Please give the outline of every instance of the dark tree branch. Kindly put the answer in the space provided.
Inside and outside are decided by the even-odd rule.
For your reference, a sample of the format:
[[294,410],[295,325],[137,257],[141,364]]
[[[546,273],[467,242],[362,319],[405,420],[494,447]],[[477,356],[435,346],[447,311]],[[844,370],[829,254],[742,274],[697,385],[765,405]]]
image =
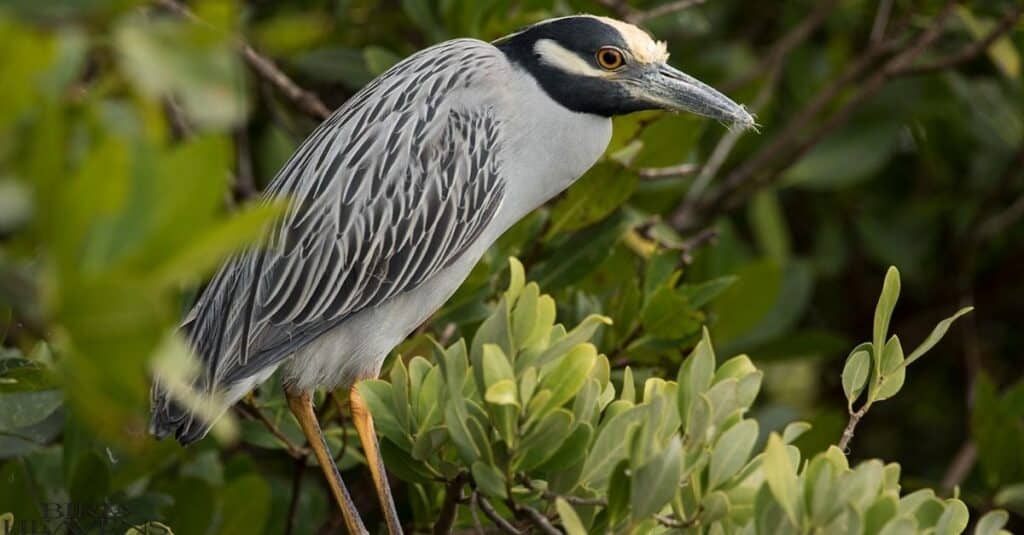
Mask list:
[[522,532],[502,517],[494,508],[487,498],[478,493],[474,493],[476,501],[480,506],[481,511],[499,528],[506,533],[510,535],[521,535]]
[[772,70],[785,59],[788,53],[801,44],[820,26],[837,5],[838,0],[826,0],[819,3],[817,7],[805,18],[801,22],[775,42],[756,67],[739,78],[727,83],[723,86],[727,92],[742,87]]
[[448,482],[445,493],[445,498],[438,517],[433,526],[432,531],[434,535],[443,535],[451,533],[453,524],[456,518],[457,508],[461,497],[462,489],[466,481],[466,477],[464,473],[460,473],[455,478]]
[[1013,29],[1017,22],[1024,13],[1024,4],[1019,4],[1016,8],[1008,10],[996,25],[982,38],[954,53],[932,62],[903,69],[902,74],[909,75],[916,75],[925,74],[950,68],[972,60],[983,53],[997,40]]
[[554,527],[546,516],[537,510],[525,504],[516,504],[513,502],[517,512],[542,532],[548,535],[562,535],[561,531]]
[[299,501],[301,496],[301,491],[302,481],[306,466],[306,460],[304,456],[295,460],[295,464],[292,482],[291,493],[286,524],[285,535],[290,535],[293,533],[295,520],[297,514]]
[[973,468],[977,460],[977,448],[974,442],[968,441],[962,445],[941,481],[941,487],[948,494],[952,493],[953,489],[963,483]]
[[849,419],[838,444],[838,448],[845,454],[847,453],[850,440],[853,438],[856,427],[871,405],[866,404],[858,410],[850,413]]
[[[253,71],[276,88],[303,112],[311,117],[320,120],[327,118],[331,113],[329,109],[316,94],[301,87],[297,84],[276,65],[273,61],[257,52],[253,47],[240,38],[237,42],[240,52]],[[194,22],[206,24],[187,7],[177,0],[153,0],[156,5]]]
[[[883,57],[898,50],[900,39],[886,39],[869,45],[863,54],[856,60],[837,78],[820,91],[816,97],[788,123],[774,140],[726,177],[722,185],[713,190],[692,209],[683,204],[673,215],[672,223],[681,230],[691,228],[699,221],[711,218],[720,211],[734,208],[748,197],[754,186],[762,185],[776,178],[780,172],[797,161],[832,131],[847,122],[859,105],[875,94],[893,77],[906,75],[912,68],[913,63],[926,51],[945,30],[947,21],[955,6],[955,0],[949,0],[927,28],[912,41],[908,47],[882,63],[880,67],[870,70]],[[854,92],[837,111],[832,114],[808,136],[800,136],[821,113],[846,90],[869,72],[867,78],[857,84]]]

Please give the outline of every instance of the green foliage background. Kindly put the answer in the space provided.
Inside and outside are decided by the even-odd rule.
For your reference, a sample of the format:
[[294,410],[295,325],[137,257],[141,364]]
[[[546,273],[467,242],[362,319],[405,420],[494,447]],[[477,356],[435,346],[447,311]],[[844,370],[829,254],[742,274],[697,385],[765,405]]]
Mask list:
[[[1021,378],[1024,246],[1024,95],[1020,58],[1024,37],[1020,23],[969,60],[911,75],[889,77],[861,99],[887,57],[904,52],[944,14],[945,1],[754,2],[709,0],[643,22],[659,38],[668,40],[673,64],[757,108],[760,133],[740,136],[716,173],[706,176],[685,170],[714,160],[726,129],[692,117],[647,113],[619,118],[608,156],[567,193],[514,227],[487,255],[446,307],[395,352],[411,367],[411,356],[433,357],[433,339],[470,341],[509,283],[508,256],[519,257],[566,327],[597,313],[614,319],[589,340],[609,361],[608,380],[620,395],[655,378],[672,379],[707,327],[720,361],[744,352],[763,374],[759,397],[746,416],[758,424],[757,452],[795,421],[813,424],[792,443],[807,460],[837,443],[849,416],[841,373],[851,349],[873,331],[877,295],[889,264],[902,272],[902,298],[890,324],[911,347],[960,306],[976,306],[907,376],[899,394],[866,415],[851,443],[850,464],[875,457],[902,464],[902,492],[928,487],[959,497],[976,513],[1002,506],[1019,528],[1024,510],[1024,386]],[[456,35],[493,39],[535,20],[582,11],[631,17],[674,2],[460,0],[208,1],[189,4],[202,23],[187,21],[147,2],[107,0],[7,1],[0,4],[0,462],[0,513],[11,510],[18,520],[40,519],[43,503],[116,502],[135,522],[162,521],[179,533],[310,533],[340,529],[318,471],[299,450],[303,441],[272,380],[218,428],[215,436],[187,449],[145,435],[148,375],[153,368],[182,374],[182,347],[172,333],[181,312],[220,260],[255,240],[266,222],[283,208],[252,200],[316,123],[274,85],[249,69],[236,48],[243,38],[333,108],[402,56]],[[989,0],[953,5],[940,35],[915,61],[920,66],[968,50],[1021,2]],[[380,519],[351,427],[326,400],[321,413],[344,475],[372,526]],[[396,482],[400,512],[410,526],[430,526],[441,489]],[[895,43],[846,84],[828,90],[865,56],[879,34]],[[821,22],[778,57],[772,51],[820,10]],[[462,506],[457,529],[474,525]],[[672,219],[680,203],[691,206],[686,218]]]

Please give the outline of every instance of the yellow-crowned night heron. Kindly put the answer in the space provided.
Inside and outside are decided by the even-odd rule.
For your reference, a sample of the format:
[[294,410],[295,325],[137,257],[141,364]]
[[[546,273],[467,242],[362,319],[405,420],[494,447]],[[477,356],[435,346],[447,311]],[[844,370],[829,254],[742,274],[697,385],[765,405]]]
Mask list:
[[[290,199],[292,208],[274,228],[265,246],[234,257],[220,269],[187,316],[182,328],[204,368],[193,386],[201,393],[218,393],[226,403],[234,403],[282,366],[287,399],[321,465],[351,532],[366,532],[324,443],[310,400],[315,388],[352,387],[359,379],[376,377],[387,353],[440,306],[455,291],[487,248],[512,224],[566,188],[598,160],[611,138],[611,116],[651,109],[686,111],[745,128],[754,124],[744,108],[698,80],[667,65],[666,47],[635,26],[603,17],[573,16],[545,21],[491,43],[461,38],[430,47],[395,65],[346,102],[307,138],[272,182],[265,196]],[[401,530],[387,484],[370,415],[355,389],[350,389],[351,409],[391,533]],[[152,431],[159,436],[173,435],[184,445],[203,437],[211,426],[154,388]]]

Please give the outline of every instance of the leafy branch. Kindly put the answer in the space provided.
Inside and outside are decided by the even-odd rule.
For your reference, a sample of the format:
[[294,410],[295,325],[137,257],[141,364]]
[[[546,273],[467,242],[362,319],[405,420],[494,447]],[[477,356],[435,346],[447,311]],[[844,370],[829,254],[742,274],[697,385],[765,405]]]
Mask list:
[[[953,315],[939,322],[928,336],[909,356],[905,357],[899,337],[894,334],[886,340],[895,306],[898,300],[901,286],[899,272],[895,267],[890,267],[887,272],[875,311],[872,341],[860,344],[849,355],[842,371],[842,386],[848,402],[849,419],[838,443],[839,450],[846,451],[854,434],[856,427],[874,403],[890,398],[900,391],[905,382],[906,368],[934,347],[945,335],[954,321],[973,310],[970,306],[962,308]],[[866,398],[859,408],[854,409],[855,403],[866,391]]]

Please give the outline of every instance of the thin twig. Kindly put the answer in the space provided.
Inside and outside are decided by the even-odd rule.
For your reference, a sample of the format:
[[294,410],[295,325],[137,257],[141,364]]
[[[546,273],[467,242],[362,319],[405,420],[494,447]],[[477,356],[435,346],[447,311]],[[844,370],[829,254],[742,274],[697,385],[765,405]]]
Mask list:
[[445,498],[437,519],[433,526],[432,531],[434,535],[443,535],[451,533],[456,516],[457,510],[463,487],[466,481],[465,473],[461,472],[447,484],[445,492]]
[[[680,228],[687,226],[688,221],[699,198],[726,161],[742,134],[742,130],[730,129],[720,140],[710,155],[706,164],[701,168],[700,172],[689,189],[681,206],[672,217],[673,227]],[[751,106],[751,111],[756,113],[764,107],[775,90],[781,69],[781,61],[777,61],[772,68],[768,79],[755,98]]]
[[481,511],[499,528],[506,533],[512,535],[521,535],[522,532],[502,517],[494,508],[492,504],[488,501],[486,497],[475,492],[474,493],[477,502],[480,506]]
[[[301,87],[282,71],[273,61],[257,52],[252,46],[243,40],[238,39],[237,44],[243,57],[252,69],[262,78],[270,83],[295,104],[297,108],[306,114],[316,119],[322,120],[328,117],[331,113],[329,109],[316,94]],[[206,24],[186,6],[177,0],[152,0],[158,5],[170,11],[191,21]]]
[[904,68],[901,74],[910,75],[919,75],[946,69],[971,60],[983,53],[997,40],[1012,29],[1024,13],[1024,4],[1020,4],[1014,9],[1008,10],[997,24],[982,38],[954,53],[930,63]]
[[596,0],[597,3],[603,6],[611,11],[620,18],[628,20],[631,17],[635,10],[624,0]]
[[802,43],[820,26],[835,7],[839,0],[827,0],[819,3],[815,9],[797,25],[774,43],[756,67],[739,78],[722,85],[727,92],[743,86],[769,72],[785,58],[791,50]]
[[290,535],[293,533],[295,520],[297,514],[301,491],[302,481],[306,466],[306,459],[304,457],[295,460],[295,465],[292,482],[291,494],[286,523],[285,535]]
[[891,0],[880,0],[872,26],[870,37],[870,42],[875,43],[881,42],[884,39],[886,30],[890,19],[894,2]]
[[237,406],[243,409],[243,412],[249,416],[254,418],[262,423],[266,429],[284,445],[287,452],[293,457],[297,459],[304,459],[308,453],[307,449],[292,442],[290,438],[282,432],[278,426],[268,418],[259,407],[247,401],[242,401]]
[[542,532],[548,535],[563,535],[560,531],[552,525],[549,519],[539,511],[525,504],[515,504],[519,512],[536,527]]
[[870,406],[869,404],[866,404],[858,410],[850,413],[849,419],[838,444],[839,449],[845,453],[848,451],[848,446],[850,441],[854,435],[855,429],[861,419],[866,413]]
[[988,218],[979,226],[976,234],[980,239],[985,240],[991,237],[1002,233],[1024,216],[1024,195],[1014,201],[1010,206]]
[[977,445],[972,441],[968,440],[962,445],[941,481],[941,488],[945,490],[947,494],[951,493],[953,489],[963,483],[973,468],[977,460]]
[[648,20],[672,14],[705,3],[707,0],[678,0],[656,6],[644,11],[634,11],[630,14],[626,16],[626,20],[634,24],[640,24]]

